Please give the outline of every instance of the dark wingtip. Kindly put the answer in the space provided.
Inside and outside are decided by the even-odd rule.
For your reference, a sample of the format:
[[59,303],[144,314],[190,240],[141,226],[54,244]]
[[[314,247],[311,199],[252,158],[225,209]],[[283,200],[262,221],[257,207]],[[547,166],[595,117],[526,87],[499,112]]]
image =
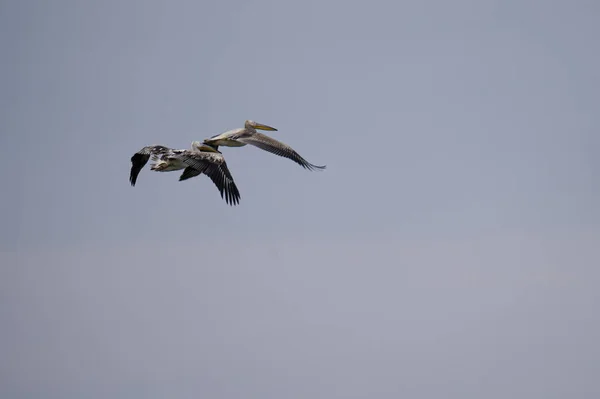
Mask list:
[[241,196],[238,191],[235,187],[231,192],[227,191],[227,196],[225,199],[227,203],[231,206],[235,206],[240,204],[239,203]]
[[326,165],[318,166],[320,165],[318,165],[309,164],[305,166],[305,168],[311,171],[321,171],[326,169]]

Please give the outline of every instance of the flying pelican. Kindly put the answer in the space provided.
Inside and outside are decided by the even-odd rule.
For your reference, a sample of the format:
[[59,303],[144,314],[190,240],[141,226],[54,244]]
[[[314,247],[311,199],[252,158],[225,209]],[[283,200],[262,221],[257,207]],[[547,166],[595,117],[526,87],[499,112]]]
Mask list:
[[160,145],[145,146],[131,157],[132,165],[130,175],[130,184],[135,186],[139,173],[151,158],[155,163],[151,165],[151,170],[161,172],[184,170],[179,180],[186,180],[204,173],[212,180],[227,203],[233,206],[239,204],[240,194],[223,156],[217,149],[211,146],[194,141],[190,150],[182,149],[173,149]]
[[319,166],[311,164],[307,161],[288,145],[274,139],[257,131],[257,130],[272,131],[277,131],[277,129],[251,120],[245,120],[245,127],[228,131],[204,140],[204,144],[209,145],[216,149],[220,146],[235,147],[242,147],[248,144],[252,145],[269,152],[289,159],[297,163],[304,168],[310,170],[323,170],[327,166]]

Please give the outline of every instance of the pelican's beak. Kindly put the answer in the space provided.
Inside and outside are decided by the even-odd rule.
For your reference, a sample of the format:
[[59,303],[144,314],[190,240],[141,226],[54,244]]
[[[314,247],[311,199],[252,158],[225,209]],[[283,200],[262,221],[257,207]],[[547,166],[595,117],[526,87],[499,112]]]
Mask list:
[[256,129],[266,131],[277,131],[277,129],[273,127],[271,127],[267,125],[256,123],[254,125],[255,130]]
[[196,147],[198,150],[206,152],[220,152],[213,147],[207,144],[200,144],[196,145]]

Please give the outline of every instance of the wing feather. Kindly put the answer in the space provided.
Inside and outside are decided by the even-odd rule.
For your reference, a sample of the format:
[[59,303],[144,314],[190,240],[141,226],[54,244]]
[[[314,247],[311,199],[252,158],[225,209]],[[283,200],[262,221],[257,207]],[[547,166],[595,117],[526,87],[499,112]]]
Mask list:
[[197,176],[201,174],[202,172],[190,166],[189,166],[184,169],[184,170],[179,179],[179,181],[183,181]]
[[217,153],[208,153],[193,151],[185,151],[184,153],[173,155],[179,159],[188,166],[180,177],[180,181],[204,173],[210,178],[218,189],[222,198],[230,205],[234,205],[239,204],[240,194],[221,154]]
[[222,198],[224,197],[227,203],[233,206],[234,205],[239,204],[240,194],[238,189],[232,177],[227,177],[228,171],[224,163],[220,165],[212,164],[206,171],[205,173],[213,182],[218,188],[221,194]]
[[130,182],[132,186],[135,186],[138,176],[140,172],[147,163],[151,156],[156,157],[157,155],[169,153],[173,150],[165,146],[159,145],[145,146],[131,157],[131,161],[132,165],[130,173]]
[[304,168],[310,170],[322,170],[326,168],[326,166],[319,166],[312,164],[307,161],[288,145],[261,133],[255,133],[248,136],[244,135],[234,138],[238,141],[243,143],[252,145],[279,156],[287,158],[295,162]]

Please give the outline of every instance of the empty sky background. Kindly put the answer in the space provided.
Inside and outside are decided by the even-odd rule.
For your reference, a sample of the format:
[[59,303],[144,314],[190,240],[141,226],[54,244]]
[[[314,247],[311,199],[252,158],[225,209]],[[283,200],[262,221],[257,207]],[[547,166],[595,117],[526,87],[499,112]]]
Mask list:
[[[600,133],[600,5],[593,1],[315,1],[5,1],[0,1],[0,168],[2,186],[0,232],[0,397],[5,398],[474,398],[596,398],[600,396],[600,292]],[[228,207],[206,176],[179,183],[177,173],[156,173],[144,168],[134,189],[128,182],[131,155],[145,145],[159,143],[177,148],[241,125],[248,118],[279,128],[272,136],[291,145],[310,162],[329,167],[322,173],[304,171],[298,165],[255,148],[222,149],[242,195],[240,206]]]

